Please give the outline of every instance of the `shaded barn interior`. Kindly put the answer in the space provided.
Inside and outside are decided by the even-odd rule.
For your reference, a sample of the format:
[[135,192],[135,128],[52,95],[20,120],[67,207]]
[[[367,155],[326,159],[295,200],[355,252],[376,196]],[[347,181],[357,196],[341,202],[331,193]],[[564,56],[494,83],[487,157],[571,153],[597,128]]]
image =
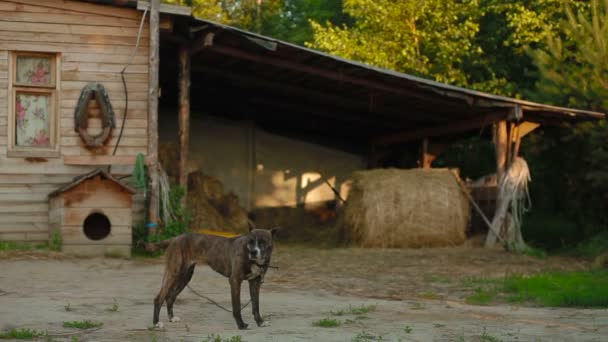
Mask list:
[[[264,223],[288,225],[295,222],[305,225],[320,224],[326,217],[324,209],[332,210],[348,195],[350,175],[356,170],[381,167],[431,167],[433,160],[453,142],[466,137],[479,134],[491,140],[494,126],[499,121],[515,123],[521,136],[539,123],[555,123],[599,118],[602,114],[554,107],[497,96],[443,84],[346,60],[216,23],[183,17],[170,17],[161,28],[160,107],[160,142],[177,141],[180,135],[176,108],[180,108],[180,84],[183,80],[178,51],[188,49],[190,90],[189,107],[190,148],[188,155],[188,172],[200,170],[223,181],[226,190],[236,193],[240,204]],[[484,195],[486,213],[491,212],[492,202],[485,200],[486,188],[473,192]]]

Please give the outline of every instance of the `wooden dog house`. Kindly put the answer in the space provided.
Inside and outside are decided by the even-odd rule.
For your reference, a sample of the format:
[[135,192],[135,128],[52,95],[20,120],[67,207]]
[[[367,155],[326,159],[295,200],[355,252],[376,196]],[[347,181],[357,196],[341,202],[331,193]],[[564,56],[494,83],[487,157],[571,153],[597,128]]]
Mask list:
[[62,239],[62,251],[73,254],[93,256],[115,255],[129,257],[131,248],[132,234],[132,211],[134,190],[101,169],[97,169],[89,173],[76,178],[72,182],[53,192],[49,196],[49,216],[50,228],[49,240],[53,239],[55,234],[59,233]]

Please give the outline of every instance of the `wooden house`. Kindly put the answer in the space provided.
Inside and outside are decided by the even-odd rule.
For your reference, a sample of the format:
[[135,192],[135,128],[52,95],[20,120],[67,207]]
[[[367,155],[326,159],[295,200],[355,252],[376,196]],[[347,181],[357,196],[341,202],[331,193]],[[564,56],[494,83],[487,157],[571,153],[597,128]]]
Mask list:
[[[178,182],[187,187],[188,172],[197,167],[220,179],[248,210],[281,206],[298,207],[311,201],[336,198],[327,183],[340,190],[353,170],[369,167],[389,166],[394,159],[407,154],[420,161],[420,166],[431,167],[434,156],[453,140],[485,130],[497,140],[497,173],[503,172],[517,152],[521,136],[540,124],[602,119],[602,113],[556,107],[477,92],[359,63],[190,16],[190,8],[160,4],[158,0],[0,0],[0,240],[47,240],[50,226],[48,195],[79,177],[101,167],[108,168],[108,174],[119,179],[131,174],[137,153],[145,154],[150,176],[148,226],[158,223],[158,145],[164,141],[178,141]],[[134,218],[142,218],[141,198],[136,198]]]

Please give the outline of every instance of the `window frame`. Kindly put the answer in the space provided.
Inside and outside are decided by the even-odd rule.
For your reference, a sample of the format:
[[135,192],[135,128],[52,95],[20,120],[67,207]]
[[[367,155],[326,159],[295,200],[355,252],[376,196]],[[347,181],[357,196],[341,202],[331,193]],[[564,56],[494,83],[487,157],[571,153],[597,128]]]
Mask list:
[[[10,55],[9,68],[9,85],[8,94],[10,97],[8,103],[8,123],[7,131],[9,139],[7,153],[7,157],[29,157],[56,158],[60,156],[59,132],[60,116],[59,104],[60,76],[60,54],[56,52],[11,51]],[[49,119],[49,138],[50,146],[46,147],[28,146],[19,146],[16,144],[17,134],[17,128],[15,108],[18,94],[41,94],[49,96],[49,111],[48,115]],[[51,77],[54,83],[50,85],[34,85],[17,82],[17,59],[24,56],[27,57],[41,57],[50,58],[51,73]]]

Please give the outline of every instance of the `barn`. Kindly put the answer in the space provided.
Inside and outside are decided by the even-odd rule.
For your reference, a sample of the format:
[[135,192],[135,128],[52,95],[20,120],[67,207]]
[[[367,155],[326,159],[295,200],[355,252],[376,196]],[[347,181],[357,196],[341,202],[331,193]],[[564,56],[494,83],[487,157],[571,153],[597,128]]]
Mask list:
[[[144,222],[151,228],[158,224],[159,147],[172,144],[177,147],[172,154],[175,180],[187,189],[189,174],[199,171],[216,179],[245,212],[274,221],[277,216],[299,220],[298,212],[309,210],[347,196],[351,174],[358,170],[393,166],[430,168],[436,156],[455,140],[482,132],[496,142],[497,174],[503,173],[517,155],[521,138],[540,125],[603,119],[603,113],[551,106],[474,91],[347,60],[231,27],[192,17],[190,8],[135,0],[0,0],[0,225],[0,240],[47,241],[51,230],[49,195],[101,168],[115,182],[129,181],[138,154],[144,154],[150,177],[149,192],[132,194],[132,225]],[[96,208],[83,216],[102,214],[105,208]]]

